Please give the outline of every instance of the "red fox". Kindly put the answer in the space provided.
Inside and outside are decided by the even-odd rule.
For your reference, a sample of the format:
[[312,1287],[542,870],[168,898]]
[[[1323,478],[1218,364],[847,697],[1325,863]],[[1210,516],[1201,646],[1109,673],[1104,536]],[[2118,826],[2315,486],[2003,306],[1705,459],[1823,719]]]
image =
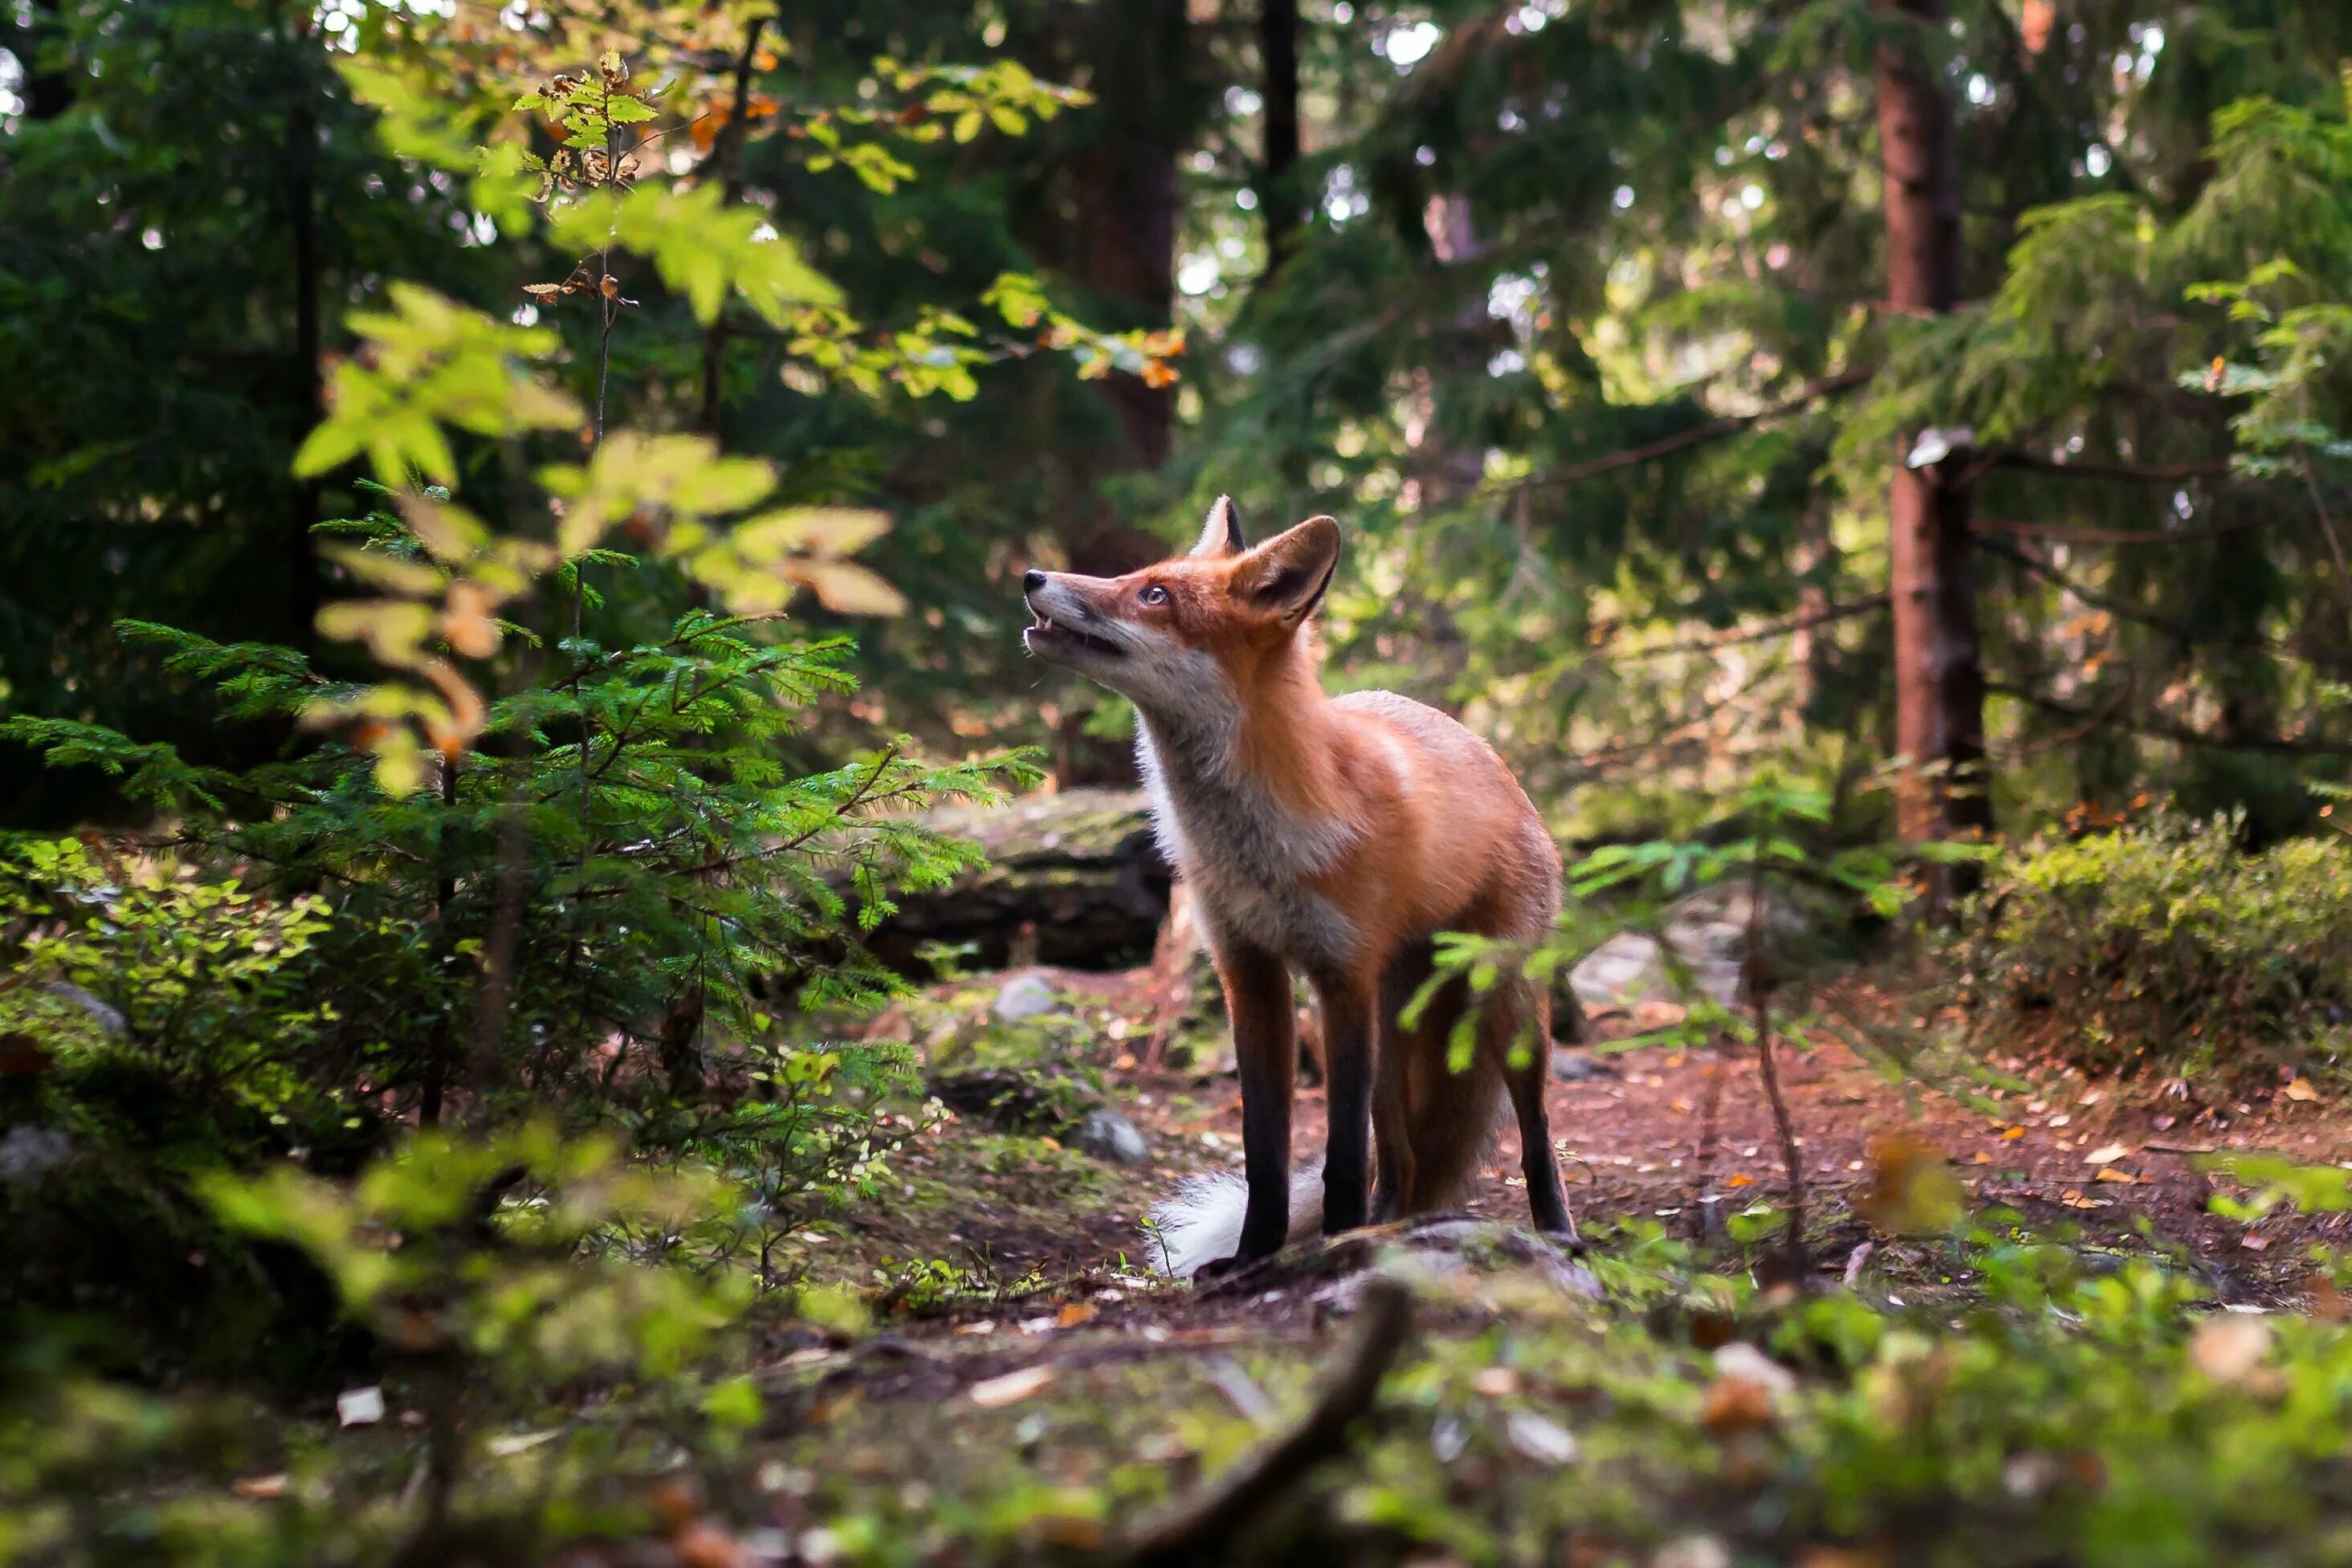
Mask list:
[[[1574,1239],[1546,1114],[1549,998],[1543,987],[1512,977],[1482,998],[1469,1066],[1449,1071],[1448,1040],[1471,998],[1458,977],[1406,1029],[1398,1015],[1433,973],[1433,935],[1448,929],[1528,941],[1548,931],[1559,908],[1560,859],[1545,824],[1507,767],[1486,744],[1446,716],[1395,694],[1370,690],[1330,699],[1319,685],[1320,641],[1311,622],[1339,564],[1339,525],[1318,515],[1252,549],[1229,498],[1219,498],[1191,553],[1116,579],[1028,570],[1026,649],[1131,698],[1139,715],[1138,754],[1163,850],[1195,894],[1232,1021],[1243,1099],[1245,1180],[1196,1184],[1159,1213],[1158,1238],[1171,1274],[1218,1271],[1267,1256],[1317,1224],[1328,1234],[1452,1206],[1482,1159],[1506,1090],[1517,1119],[1531,1215],[1538,1229]],[[1323,1018],[1329,1124],[1318,1189],[1311,1169],[1292,1180],[1289,1145],[1296,1059],[1291,979],[1294,966],[1315,988]]]

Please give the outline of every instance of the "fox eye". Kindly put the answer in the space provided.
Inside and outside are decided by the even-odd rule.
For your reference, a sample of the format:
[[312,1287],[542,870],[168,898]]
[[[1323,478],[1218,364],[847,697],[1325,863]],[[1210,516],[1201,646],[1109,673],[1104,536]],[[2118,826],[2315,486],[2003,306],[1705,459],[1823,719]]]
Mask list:
[[1171,597],[1167,589],[1163,586],[1157,584],[1150,584],[1142,589],[1139,598],[1144,604],[1156,606],[1167,603]]

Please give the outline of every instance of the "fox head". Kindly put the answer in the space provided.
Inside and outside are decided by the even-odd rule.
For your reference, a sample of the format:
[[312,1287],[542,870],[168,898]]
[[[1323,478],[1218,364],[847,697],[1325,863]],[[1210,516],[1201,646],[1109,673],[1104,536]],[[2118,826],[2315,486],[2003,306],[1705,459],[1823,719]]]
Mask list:
[[1036,621],[1024,634],[1024,647],[1039,657],[1072,669],[1154,711],[1185,711],[1224,694],[1247,691],[1272,671],[1288,667],[1300,651],[1305,627],[1328,590],[1337,564],[1341,534],[1334,518],[1318,515],[1254,548],[1248,546],[1230,497],[1220,497],[1210,511],[1202,535],[1189,553],[1120,577],[1105,579],[1031,570],[1024,575],[1024,598]]

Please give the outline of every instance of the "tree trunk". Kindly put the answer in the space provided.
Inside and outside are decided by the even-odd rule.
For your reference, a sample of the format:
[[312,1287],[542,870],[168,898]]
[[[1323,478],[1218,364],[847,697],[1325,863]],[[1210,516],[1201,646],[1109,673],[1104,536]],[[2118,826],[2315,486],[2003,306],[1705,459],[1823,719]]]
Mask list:
[[[319,136],[307,17],[298,10],[289,24],[293,100],[288,111],[285,182],[295,300],[295,340],[291,374],[291,399],[298,422],[292,437],[299,444],[320,421],[325,409],[320,374],[323,344],[321,256],[318,233],[317,161]],[[321,487],[317,480],[301,480],[294,485],[286,545],[288,644],[309,652],[316,647],[315,623],[320,604],[320,588],[311,529],[320,519]]]
[[[748,24],[741,51],[736,64],[730,117],[719,131],[711,162],[721,177],[721,206],[731,206],[741,201],[745,185],[740,172],[743,145],[747,138],[751,83],[758,62],[766,17],[755,16]],[[723,372],[729,333],[723,308],[704,332],[698,429],[716,439],[722,435]]]
[[61,41],[65,29],[61,0],[35,0],[23,25],[12,19],[0,25],[0,42],[16,55],[24,74],[25,117],[31,121],[47,121],[61,117],[70,106],[74,96],[71,72],[42,60],[43,46],[52,40]]
[[1305,220],[1304,207],[1294,183],[1302,149],[1299,120],[1298,0],[1261,0],[1258,16],[1258,38],[1262,74],[1264,146],[1261,198],[1264,203],[1266,258],[1260,284],[1272,280],[1290,254]]
[[[1991,825],[1982,766],[1984,685],[1971,582],[1970,496],[1962,473],[1970,458],[1963,446],[1945,461],[1913,465],[1920,432],[1902,434],[1889,498],[1897,750],[1906,759],[1896,788],[1898,831],[1906,842],[1969,837]],[[1883,43],[1876,62],[1889,302],[1899,312],[1945,314],[1960,298],[1962,238],[1958,164],[1950,102],[1934,69],[1910,37]],[[1922,31],[1945,25],[1946,0],[1878,0],[1883,9]],[[1938,909],[1965,885],[1956,868],[1938,868],[1930,896]]]
[[[1180,191],[1179,160],[1193,121],[1192,31],[1184,0],[1128,0],[1085,8],[1083,22],[1051,34],[1037,65],[1055,79],[1080,79],[1096,99],[1094,108],[1061,121],[1036,249],[1045,264],[1091,296],[1088,319],[1115,329],[1167,328],[1172,318]],[[1122,519],[1102,495],[1106,479],[1160,468],[1172,448],[1174,395],[1133,376],[1117,372],[1094,385],[1114,415],[1113,438],[1068,455],[1073,501],[1059,532],[1070,570],[1092,575],[1118,575],[1164,555],[1164,542]]]

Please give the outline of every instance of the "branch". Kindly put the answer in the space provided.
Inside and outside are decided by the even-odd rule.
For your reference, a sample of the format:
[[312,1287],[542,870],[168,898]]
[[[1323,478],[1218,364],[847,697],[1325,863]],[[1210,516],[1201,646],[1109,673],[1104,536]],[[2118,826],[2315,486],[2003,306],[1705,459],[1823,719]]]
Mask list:
[[1883,610],[1891,603],[1891,595],[1884,591],[1843,603],[1799,613],[1755,627],[1741,629],[1618,653],[1598,649],[1595,653],[1617,664],[1684,653],[1710,652],[1738,644],[1799,632],[1820,625]]
[[2072,544],[2131,546],[2175,544],[2239,532],[2256,526],[2253,519],[2182,529],[2104,529],[1978,517],[1970,522],[1971,532],[2005,534],[2029,538],[2043,538]]
[[1140,1529],[1118,1557],[1134,1568],[1172,1568],[1175,1564],[1223,1562],[1239,1532],[1268,1505],[1319,1465],[1346,1452],[1350,1428],[1371,1406],[1381,1379],[1402,1350],[1412,1323],[1412,1298],[1408,1288],[1391,1280],[1375,1280],[1362,1292],[1363,1332],[1349,1359],[1325,1388],[1307,1417],[1289,1433],[1241,1461],[1188,1502],[1177,1505]]
[[[2280,736],[2225,737],[2201,732],[2168,720],[2124,716],[2120,721],[2134,733],[2179,744],[2224,751],[2253,751],[2290,756],[2336,757],[2352,755],[2352,742],[2309,741]],[[2040,709],[2066,717],[2089,721],[2083,733],[2097,727],[2097,722],[2114,716],[2117,704],[2101,711],[2070,705],[2038,692],[2000,681],[1988,681],[1987,692],[2012,696]]]
[[2197,628],[2131,604],[2084,584],[2029,551],[1980,538],[1979,547],[1987,553],[2010,561],[2073,594],[2089,607],[2158,630],[2186,647],[2263,648],[2274,649],[2280,645],[2273,640],[2254,633],[2214,638],[2201,634]]
[[1749,428],[1780,419],[1819,400],[1863,385],[1875,372],[1874,368],[1862,368],[1815,380],[1781,402],[1749,414],[1728,416],[1696,425],[1654,441],[1575,464],[1527,480],[1522,487],[1570,485],[1661,458],[1689,447],[1742,433]]
[[2102,459],[2073,459],[2063,462],[2015,450],[2004,450],[1987,455],[1983,465],[2019,468],[2070,477],[2157,483],[2178,483],[2192,479],[2226,477],[2231,471],[2228,463],[2192,463],[2145,465]]

